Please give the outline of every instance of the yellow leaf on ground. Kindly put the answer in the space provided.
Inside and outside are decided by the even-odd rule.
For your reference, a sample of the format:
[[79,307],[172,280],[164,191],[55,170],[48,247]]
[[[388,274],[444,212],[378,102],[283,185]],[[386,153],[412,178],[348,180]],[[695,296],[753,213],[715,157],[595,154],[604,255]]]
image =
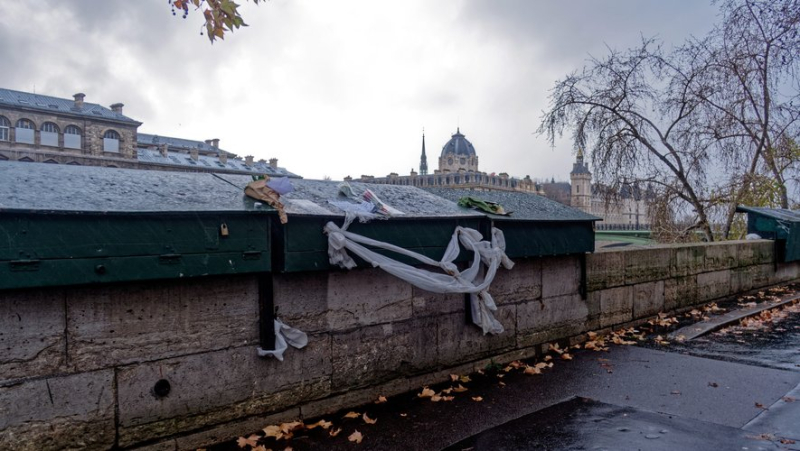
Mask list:
[[253,434],[246,438],[244,437],[238,437],[237,444],[240,448],[244,448],[246,446],[255,447],[259,444],[257,442],[260,436]]
[[275,425],[269,425],[262,429],[266,436],[267,437],[273,437],[277,438],[278,436],[282,436],[282,433],[279,426]]
[[381,404],[387,402],[387,398],[383,396],[379,396],[377,400],[376,399],[375,404]]
[[333,423],[332,422],[322,419],[317,422],[312,424],[306,425],[305,427],[310,430],[319,427],[326,430],[330,428],[331,427]]
[[458,379],[463,383],[467,383],[471,381],[471,380],[469,376],[462,376]]
[[272,450],[268,450],[264,445],[260,445],[253,448],[252,447],[252,451],[270,451]]
[[349,412],[342,417],[345,418],[350,418],[348,419],[359,418],[361,415],[359,413],[352,411]]
[[304,427],[304,423],[300,421],[292,421],[294,422],[282,423],[280,426],[281,431],[285,434],[295,431]]
[[566,360],[572,360],[572,356],[568,353],[564,353],[561,355],[561,359]]
[[417,396],[421,398],[432,397],[436,394],[435,393],[434,391],[427,387],[423,387],[422,391],[417,395]]
[[432,396],[431,399],[432,402],[438,402],[442,400],[442,397],[440,395],[436,394]]
[[452,392],[453,388],[452,387],[447,389],[442,390],[442,392],[440,393],[447,394],[449,395]]
[[360,444],[363,439],[363,436],[359,431],[355,430],[349,437],[348,435],[348,440],[352,442],[356,442],[356,443]]
[[524,374],[529,375],[541,374],[541,370],[538,368],[529,366],[524,370]]
[[329,432],[329,436],[334,437],[338,436],[341,432],[342,430],[341,428],[337,428],[330,431]]
[[587,335],[590,340],[593,340],[599,335],[595,332],[590,331],[590,332],[587,333]]
[[456,387],[452,388],[452,391],[457,393],[461,393],[466,391],[469,389],[465,387],[464,386],[460,384]]
[[444,396],[443,395],[442,400],[446,402],[453,401],[454,397],[455,396]]
[[543,362],[539,362],[534,365],[535,368],[540,369],[540,370],[553,365],[548,365],[548,364]]
[[482,400],[484,399],[480,396],[475,396],[477,397],[472,397],[472,400],[478,402],[484,401]]
[[549,361],[552,360],[552,356],[548,355],[547,354],[544,358],[545,361]]
[[455,374],[450,374],[450,377],[451,381],[455,382],[456,381],[459,379],[459,375]]
[[368,417],[367,413],[364,413],[362,417],[363,421],[368,424],[375,424],[377,421],[377,419],[372,419]]

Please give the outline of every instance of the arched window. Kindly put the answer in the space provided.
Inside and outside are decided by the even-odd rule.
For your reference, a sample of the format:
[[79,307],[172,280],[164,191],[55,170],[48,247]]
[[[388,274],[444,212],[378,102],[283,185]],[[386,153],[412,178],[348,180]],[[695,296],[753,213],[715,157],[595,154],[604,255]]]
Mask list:
[[16,124],[15,131],[15,141],[21,143],[34,144],[34,126],[33,122],[27,119],[19,119]]
[[119,143],[120,137],[118,133],[114,130],[108,130],[104,133],[103,140],[103,150],[106,152],[119,152]]
[[10,141],[10,123],[8,119],[0,115],[0,141]]
[[58,126],[54,123],[50,122],[46,122],[41,125],[40,136],[40,144],[44,146],[50,146],[57,147],[59,144],[59,130]]
[[74,149],[82,149],[81,133],[81,129],[74,125],[70,125],[64,128],[64,147]]

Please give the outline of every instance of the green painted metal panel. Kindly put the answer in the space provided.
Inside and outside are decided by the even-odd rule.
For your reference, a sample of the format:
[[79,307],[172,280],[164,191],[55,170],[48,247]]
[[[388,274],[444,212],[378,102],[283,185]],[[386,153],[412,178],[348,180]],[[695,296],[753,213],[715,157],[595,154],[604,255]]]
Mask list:
[[547,256],[594,252],[594,232],[591,222],[572,222],[562,223],[540,222],[504,221],[495,222],[494,226],[504,232],[506,243],[506,254],[511,258]]
[[778,252],[777,260],[788,262],[800,260],[800,211],[774,208],[738,206],[736,211],[747,213],[748,233],[755,233],[765,239],[775,239]]

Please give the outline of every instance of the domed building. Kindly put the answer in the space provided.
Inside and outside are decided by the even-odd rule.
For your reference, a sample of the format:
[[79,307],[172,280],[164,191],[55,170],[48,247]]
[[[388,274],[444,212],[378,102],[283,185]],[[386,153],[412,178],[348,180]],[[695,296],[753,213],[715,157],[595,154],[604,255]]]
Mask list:
[[[434,174],[429,174],[428,169],[424,132],[422,136],[422,152],[420,158],[419,173],[412,168],[409,176],[402,176],[397,173],[391,173],[385,177],[375,177],[363,174],[358,181],[381,184],[408,185],[420,187],[448,187],[464,189],[514,191],[519,191],[539,194],[543,194],[541,187],[528,176],[521,179],[510,176],[504,172],[498,174],[479,171],[478,158],[474,145],[458,129],[444,145],[439,160],[438,169],[434,170]],[[344,180],[353,180],[348,177]]]

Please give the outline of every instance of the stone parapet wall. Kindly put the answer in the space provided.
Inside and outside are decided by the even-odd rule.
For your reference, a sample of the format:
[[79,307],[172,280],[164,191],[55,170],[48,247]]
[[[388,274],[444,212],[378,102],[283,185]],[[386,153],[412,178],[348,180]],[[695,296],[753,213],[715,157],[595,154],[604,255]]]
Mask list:
[[[466,321],[464,295],[429,294],[376,269],[273,275],[274,301],[280,319],[309,333],[308,348],[287,350],[284,362],[258,356],[258,281],[256,276],[217,277],[101,286],[0,292],[0,449],[112,448],[190,449],[259,428],[272,421],[320,415],[446,379],[449,372],[467,373],[486,365],[490,358],[500,362],[537,355],[549,341],[574,340],[586,332],[635,323],[663,311],[669,312],[741,292],[800,278],[800,264],[774,264],[771,241],[746,241],[594,253],[585,257],[587,296],[581,297],[581,258],[577,256],[518,260],[513,270],[500,270],[490,290],[498,305],[497,317],[507,331],[490,337]],[[169,394],[155,389],[158,381],[169,382]]]

